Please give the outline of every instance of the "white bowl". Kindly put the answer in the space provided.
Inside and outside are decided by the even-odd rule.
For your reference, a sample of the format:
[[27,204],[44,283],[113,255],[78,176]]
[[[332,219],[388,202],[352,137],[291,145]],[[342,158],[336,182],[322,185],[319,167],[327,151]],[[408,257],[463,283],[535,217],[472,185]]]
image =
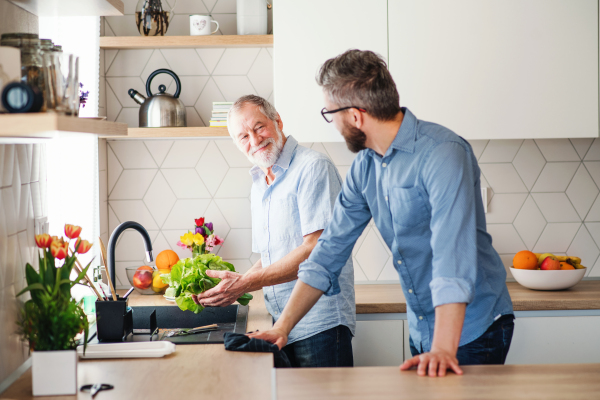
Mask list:
[[513,276],[518,283],[525,287],[536,290],[562,290],[572,287],[581,281],[586,272],[586,268],[571,270],[538,270],[516,269],[510,266],[510,270]]

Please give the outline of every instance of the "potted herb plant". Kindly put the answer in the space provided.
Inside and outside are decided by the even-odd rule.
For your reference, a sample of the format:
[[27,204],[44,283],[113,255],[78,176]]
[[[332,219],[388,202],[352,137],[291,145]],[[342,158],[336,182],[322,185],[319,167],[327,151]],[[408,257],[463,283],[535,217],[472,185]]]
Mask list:
[[[84,279],[91,262],[82,270],[76,267],[77,254],[83,254],[89,251],[92,245],[87,241],[80,238],[81,227],[67,224],[65,228],[66,240],[62,237],[52,236],[45,234],[35,236],[36,243],[39,248],[39,272],[28,263],[25,268],[27,287],[17,294],[17,297],[30,292],[31,299],[25,302],[17,323],[22,340],[28,342],[32,357],[32,380],[33,396],[77,394],[77,357],[76,348],[79,343],[77,336],[82,333],[84,337],[84,347],[88,338],[88,321],[80,302],[76,302],[71,296],[71,288]],[[73,281],[70,277],[74,266],[79,273]],[[73,249],[69,247],[73,240]]]

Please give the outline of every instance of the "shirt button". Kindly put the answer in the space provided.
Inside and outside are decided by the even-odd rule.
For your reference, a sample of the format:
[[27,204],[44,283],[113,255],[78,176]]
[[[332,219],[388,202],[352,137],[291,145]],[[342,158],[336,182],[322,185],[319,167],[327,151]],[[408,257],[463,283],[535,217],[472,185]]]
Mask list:
[[382,167],[384,168],[388,166],[387,165],[384,161],[384,163],[382,163]]
[[423,316],[419,316],[419,320],[423,320]]
[[412,291],[414,290],[410,289],[407,291],[412,294],[414,292]]
[[402,263],[401,259],[400,261],[399,259],[397,262],[398,265],[401,265]]
[[388,196],[385,196],[385,200],[388,201]]
[[264,230],[267,230],[267,226],[264,226]]

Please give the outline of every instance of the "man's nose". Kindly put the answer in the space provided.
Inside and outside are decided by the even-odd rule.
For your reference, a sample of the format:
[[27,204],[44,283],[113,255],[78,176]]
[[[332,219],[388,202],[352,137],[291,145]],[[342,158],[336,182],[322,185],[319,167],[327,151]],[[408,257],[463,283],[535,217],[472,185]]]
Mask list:
[[250,143],[252,147],[259,145],[262,141],[262,139],[257,135],[253,133],[252,133],[248,136],[250,136]]

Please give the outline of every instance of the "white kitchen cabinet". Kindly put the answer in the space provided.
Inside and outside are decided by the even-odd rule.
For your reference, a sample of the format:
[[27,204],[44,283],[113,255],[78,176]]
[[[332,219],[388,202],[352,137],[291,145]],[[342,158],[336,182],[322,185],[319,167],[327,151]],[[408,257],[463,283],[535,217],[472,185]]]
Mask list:
[[352,341],[354,364],[356,366],[398,366],[404,362],[404,331],[403,326],[405,321],[397,319],[395,320],[379,320],[357,321],[356,334]]
[[515,329],[506,364],[535,364],[590,363],[600,363],[600,316],[563,316],[561,317],[518,317],[515,321]]
[[598,85],[598,0],[388,0],[389,43],[389,66],[399,91],[401,104],[411,109],[418,118],[442,124],[467,139],[598,137],[599,96]]
[[350,49],[373,50],[387,59],[387,0],[327,0],[304,0],[302,1],[283,1],[274,6],[274,93],[275,105],[283,120],[284,132],[293,135],[299,142],[320,142],[343,141],[342,137],[334,128],[332,124],[326,124],[319,111],[324,107],[322,93],[315,80],[316,74],[323,62]]

